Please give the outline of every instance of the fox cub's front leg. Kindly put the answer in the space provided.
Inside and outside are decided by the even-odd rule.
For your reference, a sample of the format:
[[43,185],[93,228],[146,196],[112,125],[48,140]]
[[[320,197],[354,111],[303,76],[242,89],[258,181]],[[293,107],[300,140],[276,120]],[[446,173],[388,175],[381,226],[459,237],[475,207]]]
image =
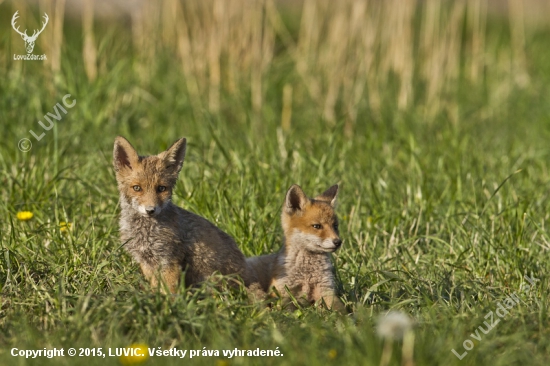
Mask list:
[[336,294],[336,290],[331,286],[321,285],[314,286],[313,290],[312,299],[315,303],[320,304],[324,304],[329,309],[338,311],[342,313],[346,312],[346,308],[344,304]]
[[339,297],[333,294],[323,295],[322,300],[329,309],[334,310],[335,310],[342,313],[346,312],[346,308],[344,304],[340,299]]
[[157,289],[160,285],[162,293],[165,293],[165,285],[171,294],[175,294],[177,290],[182,270],[181,271],[181,266],[177,263],[171,263],[163,266],[155,267],[145,263],[141,263],[141,268],[145,278],[149,281],[152,288]]

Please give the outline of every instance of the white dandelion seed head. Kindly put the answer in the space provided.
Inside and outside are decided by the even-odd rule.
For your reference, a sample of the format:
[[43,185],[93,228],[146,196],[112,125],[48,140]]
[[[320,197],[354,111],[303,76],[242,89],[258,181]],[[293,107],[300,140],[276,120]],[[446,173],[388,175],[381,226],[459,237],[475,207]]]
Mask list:
[[410,317],[406,314],[400,311],[390,311],[378,319],[377,329],[377,333],[380,337],[385,338],[390,338],[394,340],[398,340],[403,338],[404,334],[412,328],[413,323]]

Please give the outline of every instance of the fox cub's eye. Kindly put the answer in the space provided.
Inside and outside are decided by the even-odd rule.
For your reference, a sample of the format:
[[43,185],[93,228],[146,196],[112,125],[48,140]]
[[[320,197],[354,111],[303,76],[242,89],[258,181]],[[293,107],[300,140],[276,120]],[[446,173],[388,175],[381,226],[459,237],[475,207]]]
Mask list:
[[320,229],[323,227],[319,224],[313,224],[312,227],[316,229]]
[[165,186],[158,186],[157,190],[159,191],[157,192],[163,192],[167,189],[166,188]]
[[138,185],[134,185],[133,187],[134,191],[137,191],[135,192],[141,191],[141,187]]
[[333,227],[335,231],[338,231],[339,225],[338,224],[334,224]]

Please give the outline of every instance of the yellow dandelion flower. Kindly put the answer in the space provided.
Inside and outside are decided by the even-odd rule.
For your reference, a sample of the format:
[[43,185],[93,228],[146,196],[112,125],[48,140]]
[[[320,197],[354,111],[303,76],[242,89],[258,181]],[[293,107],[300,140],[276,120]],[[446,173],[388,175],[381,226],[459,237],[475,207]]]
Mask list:
[[131,345],[126,348],[127,352],[127,355],[122,355],[119,359],[122,365],[132,365],[139,364],[145,362],[148,358],[148,345],[141,343],[136,343]]
[[329,359],[334,360],[337,356],[338,354],[336,350],[335,349],[331,349],[328,351],[328,355]]
[[59,224],[60,232],[63,234],[67,234],[68,232],[68,230],[70,230],[72,226],[72,223],[68,222],[63,222],[62,220]]
[[225,360],[217,360],[216,362],[216,366],[229,366],[229,362]]
[[33,218],[33,213],[29,211],[19,211],[21,212],[17,212],[16,216],[18,220],[23,221],[27,221]]

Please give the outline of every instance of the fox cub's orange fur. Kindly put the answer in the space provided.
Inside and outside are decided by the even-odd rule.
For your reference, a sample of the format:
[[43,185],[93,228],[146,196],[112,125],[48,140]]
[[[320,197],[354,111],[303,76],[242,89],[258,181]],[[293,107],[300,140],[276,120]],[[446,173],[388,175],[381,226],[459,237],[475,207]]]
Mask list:
[[155,156],[138,156],[137,152],[125,138],[119,136],[114,141],[114,165],[120,198],[121,213],[120,222],[121,239],[127,250],[140,265],[144,275],[154,289],[160,285],[159,279],[167,285],[169,291],[174,293],[177,289],[182,270],[186,270],[185,283],[189,286],[199,283],[218,270],[222,275],[232,274],[240,275],[248,287],[255,282],[247,271],[245,258],[231,237],[204,218],[178,207],[171,202],[172,192],[183,164],[186,148],[186,138],[181,138],[165,151]]
[[334,270],[329,254],[335,251],[341,246],[342,241],[339,235],[337,218],[334,210],[338,188],[336,184],[314,199],[309,199],[298,185],[293,185],[287,192],[282,212],[282,225],[284,233],[284,245],[278,253],[257,257],[247,258],[247,264],[254,271],[264,291],[269,292],[273,287],[282,296],[288,300],[287,288],[298,301],[305,299],[310,304],[323,302],[330,308],[341,311],[345,311],[345,307],[341,300],[337,297]]

